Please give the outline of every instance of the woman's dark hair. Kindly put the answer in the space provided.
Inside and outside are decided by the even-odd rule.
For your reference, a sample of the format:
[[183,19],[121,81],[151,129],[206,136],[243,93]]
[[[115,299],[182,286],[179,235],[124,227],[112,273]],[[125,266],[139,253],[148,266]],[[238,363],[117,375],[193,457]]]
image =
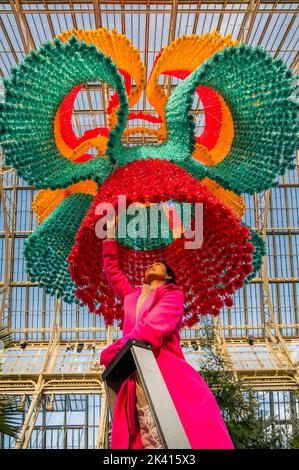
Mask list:
[[161,260],[158,260],[165,265],[167,274],[172,277],[170,278],[172,279],[168,279],[165,283],[167,284],[172,283],[176,284],[175,275],[174,271],[173,270],[165,261]]

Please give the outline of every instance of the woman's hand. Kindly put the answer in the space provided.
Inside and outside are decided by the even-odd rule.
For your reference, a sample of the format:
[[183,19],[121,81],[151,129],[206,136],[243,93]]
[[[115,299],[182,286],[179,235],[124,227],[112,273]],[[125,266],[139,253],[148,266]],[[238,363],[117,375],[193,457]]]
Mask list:
[[118,218],[118,215],[113,212],[106,216],[107,235],[106,239],[115,239],[116,229],[117,222]]

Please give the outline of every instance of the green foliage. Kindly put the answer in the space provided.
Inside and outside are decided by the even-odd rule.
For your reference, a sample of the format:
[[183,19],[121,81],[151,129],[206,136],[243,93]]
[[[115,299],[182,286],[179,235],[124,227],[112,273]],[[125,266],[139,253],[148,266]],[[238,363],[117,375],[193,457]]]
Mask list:
[[18,411],[16,398],[13,396],[9,397],[4,395],[0,395],[0,433],[16,438],[20,430],[21,420],[20,412]]
[[3,348],[7,348],[10,347],[11,343],[11,334],[9,331],[7,326],[5,325],[1,325],[0,328],[0,341]]
[[299,442],[299,420],[294,421],[292,435],[289,436],[285,428],[279,425],[279,421],[274,418],[265,418],[260,409],[260,405],[255,396],[255,391],[242,378],[238,377],[235,371],[231,367],[227,359],[225,359],[221,353],[219,344],[217,343],[215,330],[209,319],[205,317],[202,321],[203,329],[203,335],[201,341],[201,347],[204,353],[204,359],[203,364],[200,370],[200,374],[209,386],[218,404],[230,435],[236,449],[269,449],[292,448],[298,448]]
[[292,424],[293,431],[288,443],[288,448],[295,449],[299,449],[299,422],[298,420],[294,420]]
[[[21,419],[19,411],[17,409],[17,399],[13,396],[9,397],[5,395],[1,394],[0,397],[0,433],[8,435],[16,438],[20,429]],[[0,341],[7,349],[11,344],[11,335],[7,327],[3,325],[0,328]]]

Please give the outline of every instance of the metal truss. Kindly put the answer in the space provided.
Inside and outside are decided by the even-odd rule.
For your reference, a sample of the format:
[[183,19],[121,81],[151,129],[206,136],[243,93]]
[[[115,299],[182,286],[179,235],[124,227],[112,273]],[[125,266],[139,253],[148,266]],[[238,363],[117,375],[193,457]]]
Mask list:
[[[3,163],[3,154],[2,152],[0,164],[0,195],[3,218],[5,246],[4,255],[4,279],[1,288],[0,319],[1,324],[7,319],[6,314],[8,313],[10,297],[10,286],[12,279],[12,271],[13,255],[12,257],[14,242],[14,231],[16,215],[16,184],[14,169],[4,168]],[[4,190],[5,187],[9,187],[9,189]],[[12,187],[12,181],[14,182]]]
[[[293,360],[287,347],[286,343],[276,322],[273,307],[269,285],[267,270],[267,263],[266,256],[264,256],[261,272],[261,279],[263,288],[262,293],[262,301],[264,320],[264,328],[266,341],[271,348],[273,353],[279,360],[281,362],[282,368],[287,369],[291,372],[293,372],[293,376],[299,386],[299,369],[298,364]],[[255,205],[257,212],[257,223],[258,231],[266,242],[267,220],[267,216],[271,189],[270,189],[255,196]]]

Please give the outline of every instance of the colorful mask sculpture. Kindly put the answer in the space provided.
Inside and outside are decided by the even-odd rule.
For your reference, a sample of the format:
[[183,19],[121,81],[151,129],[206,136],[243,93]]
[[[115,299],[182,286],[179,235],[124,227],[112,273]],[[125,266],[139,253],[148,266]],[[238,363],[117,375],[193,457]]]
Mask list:
[[[119,238],[119,264],[134,286],[141,285],[146,267],[157,258],[165,260],[176,272],[177,284],[183,288],[185,296],[185,314],[183,326],[193,326],[202,314],[219,315],[222,306],[233,306],[233,293],[252,279],[261,265],[265,250],[264,240],[241,220],[245,209],[242,194],[254,194],[278,185],[276,177],[295,167],[294,157],[298,142],[298,104],[292,99],[295,88],[293,74],[280,59],[273,59],[263,48],[240,45],[229,36],[222,37],[217,31],[203,35],[182,36],[159,52],[146,85],[146,72],[138,51],[126,36],[101,28],[93,31],[74,29],[63,33],[27,56],[23,63],[12,69],[10,79],[4,79],[4,100],[0,109],[1,143],[4,149],[6,164],[14,167],[19,175],[39,190],[33,206],[39,225],[25,243],[26,266],[32,280],[44,287],[48,293],[61,297],[67,302],[86,304],[91,312],[103,315],[107,326],[117,319],[123,328],[123,309],[107,283],[102,267],[102,240],[96,236],[95,227],[100,217],[95,210],[100,202],[110,202],[116,207],[118,194],[126,196],[127,205],[136,202],[144,204],[144,211],[149,210],[150,204],[171,201],[203,204],[203,245],[197,249],[184,249],[184,237],[176,238],[170,230],[166,238]],[[108,84],[116,89],[107,104],[108,126],[88,130],[79,138],[72,128],[73,107],[77,96],[86,83],[97,81]],[[195,126],[191,111],[195,92],[200,97],[205,117],[204,132],[199,136],[194,136]],[[148,134],[157,137],[157,144],[127,147],[122,140],[131,133]],[[139,100],[144,89],[149,102],[157,112],[157,116],[130,110]],[[160,75],[176,77],[180,81],[168,98],[159,80]],[[128,120],[140,119],[149,126],[126,128]]]

